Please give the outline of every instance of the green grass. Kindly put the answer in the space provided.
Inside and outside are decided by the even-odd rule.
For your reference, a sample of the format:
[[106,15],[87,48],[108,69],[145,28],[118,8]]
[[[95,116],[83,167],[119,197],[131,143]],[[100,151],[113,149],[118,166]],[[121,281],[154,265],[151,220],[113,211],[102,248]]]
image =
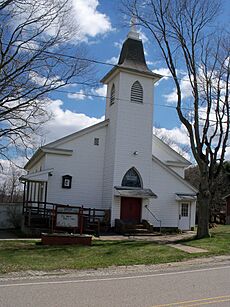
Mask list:
[[205,249],[207,249],[211,255],[219,255],[230,254],[230,225],[222,225],[212,229],[211,232],[211,238],[200,239],[198,240],[189,240],[183,243],[190,246],[199,247]]
[[230,253],[230,226],[220,226],[212,231],[212,237],[209,239],[187,241],[183,244],[209,249],[209,253],[193,254],[188,254],[168,246],[156,244],[151,242],[137,241],[106,241],[94,240],[92,246],[45,246],[39,245],[34,241],[0,241],[0,273],[5,273],[14,271],[31,270],[77,269],[84,269],[106,267],[114,265],[153,264],[180,261],[193,258],[202,257],[209,255],[217,255]]

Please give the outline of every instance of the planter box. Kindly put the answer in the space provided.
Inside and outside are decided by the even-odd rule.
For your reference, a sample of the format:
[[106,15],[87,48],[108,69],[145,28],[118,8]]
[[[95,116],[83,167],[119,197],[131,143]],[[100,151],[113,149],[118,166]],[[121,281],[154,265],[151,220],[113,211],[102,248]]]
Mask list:
[[84,235],[79,235],[73,234],[75,235],[67,234],[49,234],[43,233],[41,236],[41,243],[44,245],[88,245],[88,246],[92,244],[92,236]]

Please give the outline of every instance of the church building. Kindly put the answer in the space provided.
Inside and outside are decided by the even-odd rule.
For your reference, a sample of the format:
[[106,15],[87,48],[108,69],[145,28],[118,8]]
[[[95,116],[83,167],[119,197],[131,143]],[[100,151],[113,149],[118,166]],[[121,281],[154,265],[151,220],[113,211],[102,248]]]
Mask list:
[[[97,124],[64,137],[39,148],[25,166],[28,173],[24,178],[27,186],[27,199],[53,203],[57,203],[101,209],[109,209],[111,226],[114,226],[116,220],[139,223],[144,219],[156,227],[173,228],[188,230],[195,226],[196,197],[197,190],[184,179],[184,169],[189,166],[189,162],[152,133],[153,129],[153,115],[154,107],[153,88],[155,83],[160,80],[161,76],[152,72],[146,65],[142,41],[133,25],[123,45],[118,62],[103,78],[101,82],[107,85],[105,120]],[[37,188],[32,188],[33,184]]]

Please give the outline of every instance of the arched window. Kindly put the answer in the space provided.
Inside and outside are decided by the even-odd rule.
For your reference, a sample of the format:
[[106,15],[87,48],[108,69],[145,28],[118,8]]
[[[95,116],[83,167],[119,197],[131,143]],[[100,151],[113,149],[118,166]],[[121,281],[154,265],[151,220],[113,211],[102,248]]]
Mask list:
[[122,182],[122,186],[133,187],[142,187],[141,179],[139,175],[135,169],[136,168],[132,168],[128,170],[123,178]]
[[138,103],[143,103],[143,89],[139,81],[135,81],[132,86],[131,89],[131,102]]
[[110,105],[114,104],[115,100],[115,85],[113,84],[111,89],[110,98]]

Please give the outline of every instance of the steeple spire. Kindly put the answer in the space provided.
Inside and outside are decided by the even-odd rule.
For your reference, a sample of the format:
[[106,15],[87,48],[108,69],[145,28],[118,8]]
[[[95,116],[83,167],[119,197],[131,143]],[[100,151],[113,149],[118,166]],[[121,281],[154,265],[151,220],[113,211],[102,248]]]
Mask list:
[[136,17],[134,16],[132,16],[130,23],[130,30],[127,36],[129,38],[135,39],[137,40],[141,39],[139,37],[139,33],[137,32],[136,23]]

